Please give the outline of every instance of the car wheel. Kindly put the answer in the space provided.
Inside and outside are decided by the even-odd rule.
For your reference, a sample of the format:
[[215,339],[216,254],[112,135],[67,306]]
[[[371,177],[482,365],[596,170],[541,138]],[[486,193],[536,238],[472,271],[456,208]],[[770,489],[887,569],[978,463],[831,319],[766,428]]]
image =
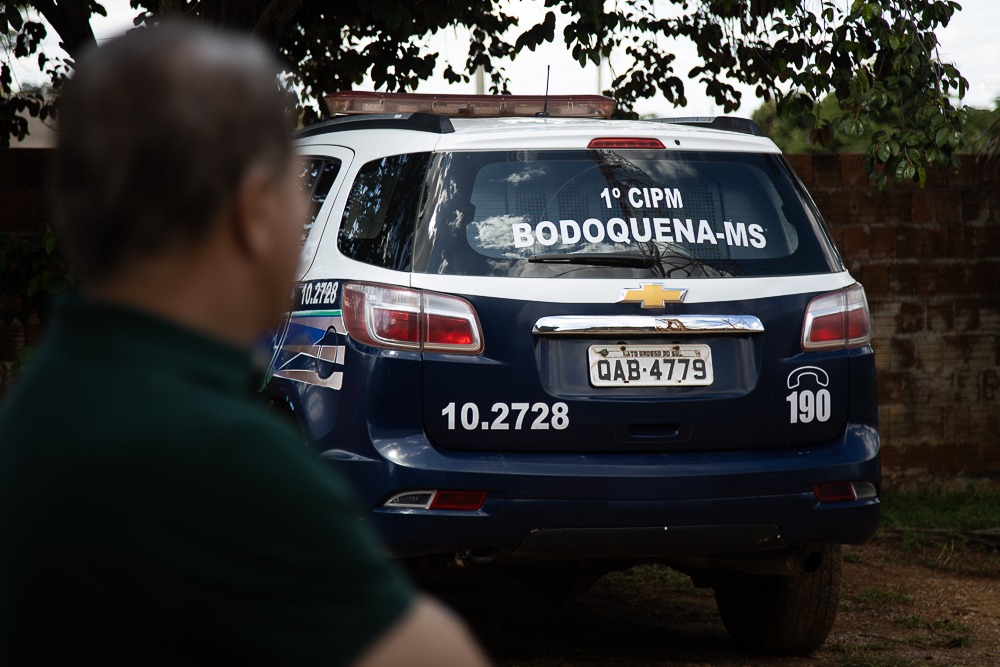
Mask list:
[[817,544],[806,546],[820,552],[823,557],[820,567],[814,572],[789,576],[750,575],[735,573],[727,575],[716,585],[715,594],[719,611],[727,631],[736,643],[755,652],[775,654],[806,654],[820,647],[827,638],[837,614],[842,570],[842,545]]

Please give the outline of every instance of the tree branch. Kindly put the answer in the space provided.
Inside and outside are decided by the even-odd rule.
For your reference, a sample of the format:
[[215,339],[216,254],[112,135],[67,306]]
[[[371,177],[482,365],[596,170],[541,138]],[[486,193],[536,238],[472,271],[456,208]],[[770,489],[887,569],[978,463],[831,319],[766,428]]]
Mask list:
[[61,38],[63,47],[74,61],[88,48],[96,46],[97,43],[90,24],[90,11],[89,2],[84,1],[70,2],[61,2],[57,5],[53,0],[36,0],[34,4],[36,8],[45,18]]
[[252,30],[254,34],[271,43],[276,43],[279,36],[285,33],[286,28],[298,12],[302,5],[302,0],[270,0],[261,13]]

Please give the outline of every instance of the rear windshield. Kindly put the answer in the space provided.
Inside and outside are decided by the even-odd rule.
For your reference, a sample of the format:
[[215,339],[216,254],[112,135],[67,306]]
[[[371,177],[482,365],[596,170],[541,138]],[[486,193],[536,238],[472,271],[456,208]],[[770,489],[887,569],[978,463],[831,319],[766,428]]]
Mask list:
[[484,276],[597,278],[606,277],[683,277],[772,276],[840,271],[840,263],[812,206],[780,156],[763,154],[629,150],[575,150],[567,151],[456,152],[436,154],[420,198],[424,204],[416,231],[413,270],[426,273]]

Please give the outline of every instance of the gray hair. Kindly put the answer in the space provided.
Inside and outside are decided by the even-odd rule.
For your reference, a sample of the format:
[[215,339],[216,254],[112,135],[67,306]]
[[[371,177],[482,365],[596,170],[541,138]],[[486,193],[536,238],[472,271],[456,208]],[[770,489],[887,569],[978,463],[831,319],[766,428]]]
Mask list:
[[171,23],[151,28],[134,30],[83,56],[60,101],[58,148],[53,182],[56,215],[67,253],[83,281],[93,283],[112,278],[127,264],[200,240],[231,200],[249,169],[263,164],[276,175],[286,169],[291,155],[288,96],[279,85],[280,66],[262,44],[251,37],[184,23]]

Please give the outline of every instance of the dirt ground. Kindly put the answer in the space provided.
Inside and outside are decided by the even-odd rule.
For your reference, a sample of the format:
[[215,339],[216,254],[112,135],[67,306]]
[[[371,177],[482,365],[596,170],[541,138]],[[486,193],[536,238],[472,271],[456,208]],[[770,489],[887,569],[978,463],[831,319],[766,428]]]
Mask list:
[[569,602],[553,602],[537,597],[510,581],[440,572],[423,575],[423,584],[462,615],[499,665],[514,667],[626,666],[667,665],[739,667],[770,665],[781,667],[906,667],[914,665],[1000,665],[1000,554],[945,542],[926,545],[907,544],[898,537],[883,537],[864,547],[845,547],[844,582],[838,619],[824,647],[807,657],[768,657],[743,653],[732,645],[719,618],[711,590],[694,589],[687,578],[661,566],[643,566],[605,576],[581,597]]

